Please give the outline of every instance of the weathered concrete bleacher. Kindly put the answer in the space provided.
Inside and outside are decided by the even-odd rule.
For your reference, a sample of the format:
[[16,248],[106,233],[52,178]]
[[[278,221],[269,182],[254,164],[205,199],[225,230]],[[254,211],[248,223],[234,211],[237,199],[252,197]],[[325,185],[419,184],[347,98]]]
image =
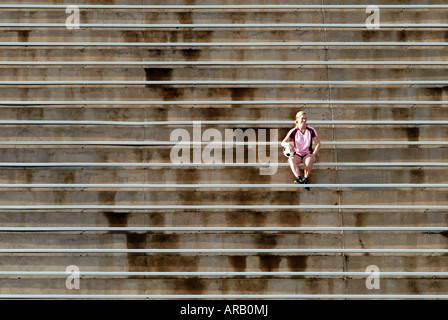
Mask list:
[[[332,1],[247,1],[243,4],[270,7],[240,8],[237,1],[215,1],[213,5],[230,5],[226,8],[199,8],[192,5],[211,5],[206,1],[145,1],[161,7],[132,9],[143,1],[94,1],[98,7],[88,8],[93,2],[79,0],[81,29],[37,24],[64,24],[68,15],[65,11],[68,1],[45,0],[21,7],[27,1],[0,1],[0,53],[1,121],[0,140],[0,296],[41,295],[92,297],[103,295],[146,297],[182,295],[188,297],[249,295],[311,298],[324,295],[348,298],[362,295],[447,297],[448,204],[447,189],[448,130],[446,28],[443,24],[448,8],[431,9],[430,1],[419,1],[425,8],[406,7],[409,1],[381,1],[380,5],[396,4],[399,8],[381,8],[381,24],[408,24],[404,27],[361,28],[333,27],[329,24],[365,24],[366,8],[331,8]],[[168,142],[174,129],[182,128],[192,133],[193,121],[234,121],[234,124],[202,124],[202,129],[278,130],[278,143],[293,125],[295,113],[306,109],[310,125],[316,128],[324,144],[311,177],[311,184],[328,185],[307,190],[292,184],[294,178],[278,145],[278,171],[272,175],[260,175],[259,159],[250,166],[247,154],[243,165],[173,165],[170,159],[171,144],[151,145],[151,141]],[[79,290],[66,288],[66,267],[77,266],[82,274]],[[367,267],[376,265],[381,273],[379,290],[366,288]],[[211,184],[207,187],[128,188],[132,184]],[[217,24],[266,24],[258,27],[224,27]],[[376,187],[343,187],[342,184],[381,184]],[[364,5],[363,1],[338,1],[338,5]],[[281,24],[322,24],[311,27],[286,27]],[[285,121],[278,123],[244,124],[244,121]],[[293,81],[297,83],[253,83],[249,81]],[[252,188],[245,184],[288,185]],[[225,81],[219,84],[194,82],[199,81]],[[99,184],[119,184],[127,187],[100,186]],[[430,28],[414,24],[441,24]],[[149,142],[145,144],[125,144],[130,141]],[[364,84],[360,81],[392,81]],[[192,122],[185,124],[169,124],[174,121]],[[108,24],[136,24],[113,27]],[[42,188],[32,184],[52,184]],[[242,185],[229,188],[220,184]],[[143,124],[162,121],[166,124]]]

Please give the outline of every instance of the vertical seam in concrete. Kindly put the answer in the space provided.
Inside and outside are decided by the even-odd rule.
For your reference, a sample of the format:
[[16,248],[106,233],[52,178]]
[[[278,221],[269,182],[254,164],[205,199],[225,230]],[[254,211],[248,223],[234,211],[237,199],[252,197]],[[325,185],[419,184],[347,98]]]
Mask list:
[[[346,258],[345,253],[342,252],[342,270],[344,273],[347,269],[346,264]],[[340,217],[340,226],[343,227],[344,225],[343,213],[342,210],[338,209],[338,214]],[[345,235],[343,229],[341,232],[341,243],[342,249],[345,249]],[[337,202],[339,206],[341,203],[341,194],[339,186],[336,191],[337,193]],[[330,61],[329,56],[329,47],[325,45],[325,58],[327,62]],[[330,66],[331,65],[327,64],[327,80],[331,80],[331,71]],[[343,276],[344,293],[347,294],[347,277]],[[333,145],[333,149],[335,156],[335,163],[338,164],[338,154],[336,149],[336,145]],[[332,140],[336,141],[335,125],[332,123]],[[329,91],[328,95],[329,101],[332,101],[332,88],[330,83],[328,86]],[[332,103],[330,106],[331,120],[334,121],[334,108]],[[335,168],[336,178],[336,184],[339,184],[338,166],[336,164]],[[327,28],[324,28],[324,40],[326,44],[328,40],[327,37]],[[326,23],[325,9],[323,7],[322,11],[323,23]],[[325,6],[325,0],[322,0],[321,4]]]
[[[148,117],[147,110],[148,106],[143,106],[145,111],[143,112],[144,120],[144,121],[148,121]],[[148,260],[150,256],[146,253],[145,254],[145,271],[148,271]],[[144,180],[146,185],[148,182],[148,168],[145,168]],[[143,9],[141,12],[141,23],[144,24],[145,22],[145,12]],[[145,156],[146,152],[143,151],[146,149],[142,149],[142,161],[148,162]],[[143,128],[144,132],[143,133],[143,138],[145,142],[146,140],[146,136],[147,128],[145,125]],[[148,192],[144,192],[144,196],[143,199],[145,204],[147,204],[148,194]],[[146,233],[145,238],[144,248],[146,249],[147,247],[148,233]],[[141,62],[145,62],[144,53],[143,55],[141,50],[140,52],[141,58]],[[148,289],[145,285],[145,294],[148,294]],[[142,31],[142,38],[145,38],[145,33],[146,32]],[[143,75],[145,81],[146,79],[146,72],[143,72],[144,76]],[[141,5],[144,5],[144,0],[141,0]],[[143,94],[145,89],[145,86],[143,86],[142,90]],[[146,219],[147,218],[147,214],[145,214]],[[144,278],[147,279],[146,275]]]
[[[144,118],[144,122],[148,120],[148,106],[143,106],[144,110],[143,114]],[[149,183],[148,182],[148,169],[147,167],[143,170],[145,171],[144,178],[145,184]],[[145,12],[143,9],[141,12],[141,24],[144,24],[146,20],[145,19]],[[145,156],[146,152],[143,152],[148,150],[146,149],[142,149],[143,161],[147,162],[147,158]],[[146,134],[147,128],[148,127],[144,126],[143,138],[145,142],[146,140]],[[147,196],[148,192],[144,192],[144,196],[143,199],[145,204],[147,204]],[[141,60],[142,64],[145,61],[144,54],[142,54],[142,50],[140,50]],[[149,256],[145,255],[145,261],[146,269],[147,271],[148,263],[148,257]],[[143,72],[143,80],[146,80],[146,72]],[[142,34],[143,38],[145,36],[145,32],[143,30]],[[141,0],[141,5],[144,5],[144,0]],[[144,91],[145,90],[145,86],[143,86],[142,91]],[[146,247],[146,242],[147,238],[145,238],[145,249]],[[145,39],[142,40],[146,41]]]

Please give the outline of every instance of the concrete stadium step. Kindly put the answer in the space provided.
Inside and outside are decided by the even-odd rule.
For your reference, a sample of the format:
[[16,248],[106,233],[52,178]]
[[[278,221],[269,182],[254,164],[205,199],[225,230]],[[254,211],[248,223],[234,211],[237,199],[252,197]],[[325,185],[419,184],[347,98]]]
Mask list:
[[[123,162],[138,163],[160,163],[162,162],[171,163],[170,158],[171,146],[138,147],[126,146],[122,147],[98,146],[80,147],[66,146],[33,146],[29,147],[19,146],[2,146],[1,151],[0,158],[2,162],[17,162],[21,163],[34,162],[78,162],[82,163],[89,162],[108,162],[119,163]],[[448,148],[434,147],[421,147],[411,146],[400,148],[396,146],[391,146],[388,148],[380,148],[376,146],[356,147],[346,147],[339,145],[337,149],[323,148],[319,152],[319,162],[391,162],[389,163],[406,161],[413,162],[445,162],[448,152]],[[279,150],[279,161],[286,160]],[[190,163],[194,163],[192,157]],[[259,163],[265,163],[265,161]]]
[[[140,210],[136,211],[128,210],[59,210],[55,211],[41,210],[2,210],[0,217],[3,227],[26,227],[30,226],[43,227],[106,227],[118,228],[159,227],[175,228],[184,227],[192,228],[209,227],[215,228],[226,227],[275,227],[308,226],[315,227],[340,225],[340,217],[334,212],[318,210],[311,211],[301,210],[286,210],[268,212],[257,210],[245,210],[197,211],[187,210],[181,211],[177,210]],[[430,224],[434,225],[442,220],[443,222],[444,215],[429,213],[421,214],[417,212],[412,214],[394,213],[404,224],[408,218],[411,224],[421,220],[421,216]],[[368,212],[357,215],[355,219],[357,224],[368,223],[369,217]],[[168,234],[177,232],[176,230],[159,232]],[[212,233],[216,231],[201,231],[197,232]],[[384,214],[382,219],[383,222],[388,215]],[[345,213],[347,217],[351,217],[349,213]],[[374,216],[381,216],[381,213]]]
[[[303,46],[282,47],[266,46],[261,48],[248,46],[244,47],[227,47],[223,46],[215,47],[163,47],[153,48],[129,47],[115,48],[86,46],[82,48],[76,47],[41,47],[23,46],[11,47],[2,47],[1,56],[7,61],[49,61],[137,61],[141,62],[150,61],[166,62],[171,61],[258,61],[285,61],[347,61],[347,57],[351,57],[350,61],[422,61],[420,57],[425,57],[425,61],[447,61],[446,57],[438,47],[416,47],[410,46],[405,48],[397,47],[383,47],[379,48],[372,46],[364,48],[352,47],[347,46],[326,48]],[[299,36],[291,40],[303,39]],[[99,38],[99,42],[107,40]],[[385,68],[377,65],[376,68]],[[335,65],[329,68],[337,68]],[[231,40],[225,39],[226,43]],[[409,66],[410,70],[415,67]]]
[[[174,81],[297,81],[312,81],[316,82],[333,81],[339,81],[342,86],[344,82],[355,81],[424,81],[430,75],[433,81],[446,81],[446,68],[427,68],[423,66],[417,69],[389,68],[376,69],[370,68],[343,68],[333,69],[329,73],[326,68],[305,68],[274,66],[265,66],[261,68],[257,66],[249,67],[234,66],[214,67],[202,67],[176,66],[164,67],[151,66],[136,68],[113,68],[83,67],[48,68],[29,66],[16,68],[2,68],[1,81]],[[318,86],[324,86],[328,83],[317,83]]]
[[[53,140],[55,135],[60,135],[59,140],[63,141],[68,140],[84,139],[88,140],[99,139],[106,141],[122,140],[137,141],[170,141],[170,137],[175,129],[182,129],[185,134],[193,138],[193,133],[200,132],[201,134],[208,129],[213,129],[217,130],[224,140],[227,131],[228,136],[237,136],[236,130],[240,129],[241,134],[251,137],[255,134],[258,142],[266,141],[262,137],[260,131],[266,128],[266,137],[268,140],[271,136],[269,130],[277,130],[280,140],[296,125],[291,122],[280,127],[275,124],[271,125],[257,124],[253,125],[249,124],[240,123],[217,124],[201,123],[201,121],[194,123],[190,120],[180,120],[190,122],[186,124],[178,124],[154,125],[141,123],[134,125],[126,125],[125,123],[108,125],[92,123],[76,124],[64,123],[56,124],[37,124],[35,127],[28,124],[21,125],[20,123],[8,124],[2,125],[4,132],[0,139],[6,140],[10,137],[22,137],[26,139],[38,136],[43,139]],[[332,130],[339,131],[343,129],[333,129],[317,124],[313,126],[324,140],[331,141]],[[392,131],[391,137],[396,136],[395,131],[404,130],[401,126],[387,126],[382,130],[386,131],[383,135],[387,137],[388,130]],[[423,134],[423,138],[426,130],[439,128],[444,129],[443,125],[434,126],[422,124],[419,127]],[[377,125],[369,126],[363,124],[363,130],[374,129],[379,127]],[[344,130],[351,130],[356,137],[357,127]],[[145,120],[149,122],[153,120]],[[399,135],[396,139],[400,139]]]
[[367,188],[359,190],[344,190],[336,191],[324,188],[315,188],[310,184],[311,191],[306,191],[292,184],[292,187],[278,188],[265,188],[258,190],[251,188],[244,190],[232,190],[232,188],[223,188],[218,191],[211,191],[212,188],[197,189],[188,188],[181,190],[171,187],[158,190],[151,189],[145,190],[119,189],[95,191],[90,190],[71,190],[63,191],[50,189],[46,191],[40,189],[32,191],[30,189],[18,191],[4,190],[0,196],[0,205],[5,206],[24,206],[32,204],[31,206],[52,206],[77,205],[83,207],[103,205],[112,207],[117,206],[119,211],[121,206],[166,206],[198,206],[216,206],[223,205],[227,206],[240,205],[265,206],[275,205],[292,206],[308,206],[312,209],[321,205],[331,206],[338,205],[363,206],[367,205],[378,206],[406,205],[411,206],[446,206],[446,191],[442,188],[435,190],[431,189],[421,190],[414,188],[400,188],[388,190],[384,188],[379,191],[374,188]]
[[[163,255],[151,256],[102,255],[96,256],[91,254],[78,256],[34,254],[23,256],[2,255],[2,261],[5,261],[5,268],[1,271],[43,271],[64,272],[68,266],[73,265],[79,266],[80,272],[210,272],[342,272],[345,259],[347,272],[364,272],[369,265],[379,266],[381,272],[441,272],[445,271],[443,263],[446,263],[446,257],[436,256],[411,256],[348,255],[344,257],[340,255],[311,255],[307,256],[293,255],[240,255],[214,256],[210,255],[196,256]],[[255,276],[246,275],[239,278],[250,278]],[[128,276],[128,278],[138,278],[135,276]]]
[[[354,9],[302,9],[298,10],[284,9],[251,9],[218,9],[174,9],[168,10],[163,8],[159,9],[103,9],[96,9],[80,10],[80,22],[91,24],[109,23],[152,24],[188,24],[195,23],[199,24],[240,23],[255,23],[259,24],[276,23],[351,23],[364,24],[367,16],[364,8]],[[5,23],[64,23],[69,15],[64,8],[50,9],[34,9],[18,9],[8,10],[3,9],[3,13],[0,17]],[[387,10],[382,8],[381,15],[381,23],[387,24],[402,23],[419,24],[440,22],[445,20],[444,13],[448,10],[440,9],[435,10],[427,9]]]
[[[86,249],[86,251],[97,249],[155,249],[159,250],[184,249],[208,249],[213,250],[228,249],[232,250],[245,249],[276,249],[280,251],[288,249],[367,249],[421,249],[446,249],[448,242],[447,232],[426,232],[422,231],[410,232],[392,232],[388,231],[380,232],[372,231],[368,232],[346,231],[343,234],[339,231],[271,233],[248,232],[240,233],[228,232],[222,233],[218,232],[208,233],[187,233],[179,232],[168,234],[155,234],[151,232],[127,233],[110,231],[106,233],[97,232],[93,233],[87,232],[68,232],[64,233],[52,232],[50,239],[48,233],[5,232],[0,234],[0,239],[4,249],[59,249],[63,251],[67,249],[67,254],[72,249]],[[138,239],[139,243],[131,246],[130,239]],[[229,253],[210,252],[217,255]],[[184,254],[203,254],[194,252]]]
[[[81,171],[79,167],[57,167],[53,168],[41,167],[24,169],[20,168],[0,168],[0,178],[2,184],[83,184],[87,187],[91,184],[147,184],[176,183],[180,184],[197,183],[204,184],[208,183],[215,184],[227,183],[238,184],[252,183],[259,184],[278,184],[291,183],[295,176],[290,172],[289,165],[278,166],[277,172],[272,175],[260,175],[260,167],[199,167],[194,168],[170,167],[134,168],[122,167],[100,168],[83,167]],[[384,167],[356,168],[348,167],[330,168],[315,166],[312,176],[313,183],[324,184],[371,184],[418,184],[430,183],[434,184],[446,182],[443,174],[447,171],[445,167]],[[299,167],[302,171],[304,166]]]
[[[220,256],[204,256],[200,257],[174,256],[129,257],[119,256],[111,257],[105,256],[71,257],[57,256],[47,257],[40,255],[34,256],[36,268],[29,271],[36,271],[40,270],[47,271],[64,272],[66,267],[70,265],[76,265],[80,268],[80,272],[163,272],[210,272],[210,265],[220,266],[221,272],[260,272],[319,272],[324,264],[330,265],[334,268],[323,272],[341,272],[343,268],[342,256],[230,256],[226,257]],[[412,270],[407,272],[424,272],[420,267],[416,270],[411,266],[417,263],[422,266],[427,265],[435,265],[441,261],[439,257],[420,256],[416,257],[364,256],[346,256],[347,265],[353,265],[353,260],[360,264],[354,268],[348,268],[348,272],[364,272],[367,265],[375,265],[380,266],[380,272],[404,272],[401,270]],[[402,282],[423,283],[411,276],[392,277],[381,275],[382,285],[392,286]],[[28,271],[27,266],[29,257],[3,257],[10,267],[21,263],[23,271]],[[294,282],[300,279],[310,279],[318,281],[341,279],[341,276],[313,276],[290,276],[289,281]],[[21,283],[25,282],[29,283],[38,279],[50,279],[50,276],[24,276],[16,276]],[[156,279],[150,276],[130,276],[114,276],[115,279],[127,279],[131,284],[133,279]],[[365,276],[344,276],[344,280],[350,282],[360,279],[365,281]],[[234,276],[234,279],[252,279],[263,280],[263,276]],[[96,276],[86,276],[81,279],[84,285],[82,289],[95,288],[83,282]],[[429,269],[423,269],[427,272],[443,272],[443,268],[433,267]],[[209,280],[220,280],[219,276],[203,276],[198,279]],[[165,279],[173,280],[180,277],[172,276],[159,276],[160,280]],[[438,284],[445,278],[439,275],[435,280]],[[98,281],[107,281],[108,277],[96,277]],[[45,264],[49,258],[53,262],[48,268]],[[272,276],[267,279],[282,279],[282,276]],[[101,268],[97,270],[99,265],[108,265],[109,269]],[[15,277],[11,276],[2,279],[9,282]],[[193,281],[198,278],[184,278],[184,281]],[[53,280],[60,278],[65,280],[64,276],[53,276]],[[48,287],[62,289],[61,284]],[[211,272],[216,272],[216,268],[212,268]],[[10,269],[15,272],[18,269]],[[314,271],[313,266],[318,268]],[[390,267],[386,268],[390,263]]]
[[[444,28],[415,28],[405,27],[390,28],[384,27],[379,34],[376,30],[368,30],[365,26],[365,20],[350,22],[364,26],[356,29],[342,28],[323,28],[311,27],[305,28],[291,27],[287,28],[279,26],[247,28],[239,27],[228,28],[204,27],[200,28],[184,27],[178,27],[176,21],[172,28],[121,28],[117,26],[109,28],[95,27],[82,28],[78,30],[68,30],[65,25],[65,19],[59,22],[61,26],[57,28],[51,27],[17,27],[13,26],[0,28],[0,42],[62,42],[102,42],[106,43],[111,42],[174,43],[187,42],[191,43],[216,42],[277,42],[281,41],[302,42],[400,42],[443,42]],[[447,24],[443,19],[427,23]],[[318,20],[316,23],[325,23]],[[296,24],[302,23],[296,20]],[[396,24],[401,24],[397,20]],[[112,24],[116,24],[115,20]]]
[[[180,294],[347,294],[347,289],[350,294],[373,294],[366,287],[366,277],[359,279],[327,278],[323,279],[297,279],[293,278],[285,279],[199,279],[134,279],[82,279],[80,289],[73,293],[73,290],[68,290],[65,284],[66,277],[59,279],[7,279],[1,280],[2,294],[19,294],[26,288],[28,294],[86,294],[138,294],[142,295],[155,294],[161,295]],[[448,282],[444,279],[417,279],[413,278],[395,279],[382,278],[383,288],[387,286],[388,294],[446,294]]]
[[[101,209],[95,210],[66,209],[62,210],[1,210],[0,219],[5,232],[11,232],[11,228],[35,228],[35,230],[17,230],[18,233],[32,232],[46,232],[50,235],[54,232],[62,232],[56,228],[126,228],[121,231],[113,229],[102,230],[64,231],[75,233],[102,233],[111,232],[119,234],[131,234],[150,232],[157,234],[174,234],[179,232],[212,234],[216,232],[225,233],[238,233],[257,232],[268,235],[273,234],[339,232],[343,234],[353,229],[361,235],[365,232],[384,233],[421,233],[446,235],[446,232],[436,229],[446,225],[448,216],[435,210],[400,210],[392,209],[380,211],[370,210],[328,210],[290,209],[266,211],[260,210],[189,210],[111,210]],[[232,228],[258,228],[261,230],[245,231],[232,231]],[[55,231],[37,231],[43,228],[53,228]],[[157,228],[151,231],[145,231],[138,228]],[[303,228],[297,231],[289,230],[284,228]],[[273,227],[273,231],[262,230]],[[417,231],[411,228],[422,228]],[[179,230],[179,228],[187,228],[187,230]],[[375,230],[380,228],[384,231]]]
[[[221,234],[217,233],[211,234],[149,234],[141,233],[135,234],[110,233],[105,234],[95,233],[74,234],[70,233],[64,234],[52,233],[50,239],[46,233],[1,233],[0,238],[4,249],[59,249],[63,250],[78,249],[130,249],[229,249],[277,249],[281,250],[291,248],[303,249],[307,248],[314,249],[321,248],[342,249],[341,235],[337,233],[323,233],[267,235],[263,234]],[[410,243],[420,240],[418,236],[409,235],[408,237],[401,235],[395,238],[392,234],[390,237],[395,239],[396,243]],[[430,241],[432,237],[434,242],[439,239],[439,235],[425,235],[423,240]],[[365,243],[366,248],[377,248],[379,245]],[[133,238],[140,241],[132,246],[128,241]],[[445,243],[441,241],[438,247],[442,247]],[[427,247],[422,242],[421,248]],[[360,248],[359,244],[352,248]],[[223,254],[218,252],[213,254]]]
[[[317,255],[311,256],[289,255],[280,255],[276,256],[268,255],[178,255],[173,254],[167,255],[161,254],[148,256],[136,254],[125,255],[109,254],[96,255],[92,254],[78,256],[60,255],[33,254],[18,256],[2,254],[2,261],[5,261],[5,268],[1,271],[15,271],[21,269],[25,271],[65,271],[68,265],[77,265],[81,272],[180,272],[266,272],[270,271],[285,272],[325,271],[339,271],[343,265],[343,257],[335,255]],[[429,257],[418,257],[423,260],[429,260]],[[34,262],[30,266],[30,261]],[[332,266],[329,270],[327,266]],[[353,259],[358,257],[349,257]]]
[[[32,127],[11,125],[3,126],[0,136],[0,141],[113,141],[128,141],[147,142],[156,141],[160,142],[165,141],[177,143],[179,139],[177,129],[183,130],[181,138],[184,143],[189,141],[193,142],[193,138],[196,132],[202,134],[209,129],[214,129],[213,134],[221,137],[222,142],[231,143],[230,137],[234,137],[235,141],[240,134],[246,142],[259,143],[268,141],[278,142],[270,140],[276,136],[282,141],[294,124],[286,128],[243,128],[239,125],[216,126],[204,125],[200,127],[176,125],[167,127],[155,126],[104,126],[88,125],[80,127],[79,125],[53,125],[49,126],[41,125]],[[314,125],[323,144],[336,140],[339,144],[345,141],[443,141],[444,137],[448,136],[448,125],[420,125],[418,127],[382,126],[380,130],[377,125],[373,126],[363,126],[347,128],[325,128],[318,125]],[[203,142],[207,144],[212,142],[204,138]]]
[[[274,176],[260,175],[260,169],[255,167],[245,167],[241,168],[225,167],[208,168],[210,167],[187,168],[175,167],[162,168],[130,169],[125,168],[95,169],[85,168],[79,171],[79,168],[29,169],[25,170],[21,169],[0,169],[0,178],[3,183],[78,183],[84,184],[97,183],[117,183],[121,184],[144,183],[218,183],[292,183],[294,177],[290,171],[289,166],[280,167]],[[315,168],[318,173],[313,180],[316,183],[336,183],[336,171],[332,169]],[[443,169],[426,172],[424,169],[418,172],[419,177],[424,177],[434,183],[441,180],[439,177]],[[372,174],[372,171],[366,171],[365,176]],[[387,175],[386,171],[383,175]]]
[[448,151],[447,148],[413,148],[416,146],[409,146],[409,148],[400,148],[392,150],[387,150],[387,153],[384,149],[378,148],[360,148],[354,149],[346,148],[343,146],[338,146],[337,152],[336,156],[339,162],[359,161],[364,162],[370,161],[387,162],[396,161],[400,159],[408,161],[424,161],[429,160],[433,161],[436,159],[443,161],[444,154]]
[[270,101],[278,99],[289,100],[309,100],[326,102],[331,100],[344,101],[348,100],[361,101],[371,100],[384,101],[384,97],[395,97],[387,100],[396,101],[442,101],[446,95],[446,89],[435,85],[418,86],[406,85],[399,87],[390,86],[378,87],[374,85],[366,86],[328,87],[321,87],[303,86],[298,88],[291,85],[268,85],[264,86],[248,85],[203,85],[199,86],[191,85],[166,86],[158,85],[106,86],[96,85],[87,86],[81,85],[60,85],[56,86],[44,85],[23,85],[17,86],[1,85],[4,101],[107,101],[129,101],[129,96],[135,101],[194,101],[198,100],[207,101],[261,101],[266,100]]
[[[2,294],[19,294],[27,287],[28,294],[67,294],[119,294],[123,295],[132,294],[147,295],[219,294],[225,295],[238,294],[345,294],[373,294],[366,287],[366,277],[359,279],[343,279],[339,278],[321,279],[203,279],[168,279],[164,280],[150,279],[81,279],[80,290],[68,290],[65,284],[66,278],[53,280],[29,279],[10,279],[1,281],[2,288],[11,288],[2,290]],[[382,279],[383,283],[387,283],[387,293],[392,294],[444,294],[448,291],[446,279]],[[48,290],[42,290],[43,285]]]
[[[277,280],[259,279],[254,280],[234,279],[213,279],[209,280],[197,279],[169,279],[163,280],[153,279],[128,279],[122,280],[116,279],[94,280],[83,279],[81,282],[86,290],[81,290],[85,294],[103,293],[110,294],[157,294],[161,295],[180,294],[251,294],[287,293],[296,294],[301,292],[316,293],[324,291],[327,293],[332,293],[336,292],[343,293],[343,280],[339,279],[307,280],[303,280],[281,279]],[[66,278],[44,281],[39,279],[35,280],[1,280],[0,285],[4,288],[11,288],[2,290],[2,294],[8,294],[21,293],[26,288],[27,294],[37,294],[43,292],[57,294],[73,294],[70,289],[68,291],[65,284]],[[79,294],[80,289],[74,294]],[[41,289],[43,285],[46,290]],[[311,287],[315,289],[308,289]]]
[[[297,104],[281,105],[274,102],[263,106],[257,105],[195,105],[195,109],[190,107],[193,105],[171,105],[167,108],[163,105],[144,105],[140,106],[112,105],[108,104],[102,105],[83,105],[81,101],[79,106],[65,105],[61,101],[61,105],[47,106],[29,106],[23,105],[11,107],[0,104],[4,120],[33,121],[118,121],[123,122],[128,121],[132,122],[183,121],[193,123],[193,121],[239,121],[238,125],[242,128],[289,128],[295,125],[294,120],[297,110],[304,109],[309,117],[308,124],[316,128],[321,127],[327,128],[333,125],[340,129],[341,125],[331,124],[331,121],[361,121],[360,124],[352,123],[350,127],[357,128],[367,126],[362,121],[440,121],[448,116],[448,110],[442,106],[422,105],[403,106],[397,105],[362,105],[361,101],[359,106],[334,104],[330,106],[322,103],[321,107],[308,105],[304,106]],[[419,127],[426,124],[413,123],[415,124],[400,124],[400,128]],[[330,121],[329,124],[318,124],[314,122],[323,120]],[[284,121],[284,124],[268,124],[272,121]],[[260,121],[264,124],[256,124],[252,121]],[[381,126],[377,124],[372,128]],[[247,125],[244,121],[248,121]]]
[[[35,147],[11,146],[9,147],[2,147],[0,157],[2,162],[18,162],[22,163],[33,162],[78,162],[82,163],[89,162],[111,162],[115,163],[122,162],[137,163],[137,164],[153,162],[156,163],[171,163],[170,158],[171,146],[139,147],[126,146],[120,147],[114,147],[106,146],[102,147],[95,146],[85,147],[79,146],[75,147],[71,146],[66,147],[62,146],[52,146],[48,147],[42,146]],[[333,162],[334,158],[334,150],[324,148],[319,153],[319,161],[324,162]],[[443,153],[439,152],[433,152],[435,162],[441,156],[443,160]],[[286,159],[279,149],[279,159],[286,160]],[[419,149],[415,149],[419,152],[423,152],[425,150]],[[273,159],[273,163],[277,163],[277,159]],[[430,150],[444,150],[442,149],[427,149]],[[192,157],[190,163],[194,163]],[[222,163],[226,163],[223,158]],[[248,163],[246,158],[244,163]]]

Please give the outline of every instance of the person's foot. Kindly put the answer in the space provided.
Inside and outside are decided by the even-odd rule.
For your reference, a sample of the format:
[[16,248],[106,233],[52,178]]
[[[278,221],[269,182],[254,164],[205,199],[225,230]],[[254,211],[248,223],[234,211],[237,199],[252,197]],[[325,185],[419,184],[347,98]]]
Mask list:
[[302,184],[303,182],[302,177],[299,175],[294,182],[296,184]]
[[[303,184],[308,184],[308,178],[304,178],[302,181]],[[305,187],[305,190],[310,191],[310,188],[309,187]]]

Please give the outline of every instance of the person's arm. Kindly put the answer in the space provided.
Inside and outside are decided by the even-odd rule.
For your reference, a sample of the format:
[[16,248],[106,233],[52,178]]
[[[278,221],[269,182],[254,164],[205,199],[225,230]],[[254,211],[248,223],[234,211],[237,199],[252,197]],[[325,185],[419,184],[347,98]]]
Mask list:
[[312,155],[316,156],[319,151],[321,146],[321,142],[319,137],[317,136],[314,137],[315,147],[313,151]]
[[282,142],[281,141],[281,146],[285,147],[286,148],[292,148],[290,147],[294,145],[293,144],[292,140],[290,136],[286,136]]

